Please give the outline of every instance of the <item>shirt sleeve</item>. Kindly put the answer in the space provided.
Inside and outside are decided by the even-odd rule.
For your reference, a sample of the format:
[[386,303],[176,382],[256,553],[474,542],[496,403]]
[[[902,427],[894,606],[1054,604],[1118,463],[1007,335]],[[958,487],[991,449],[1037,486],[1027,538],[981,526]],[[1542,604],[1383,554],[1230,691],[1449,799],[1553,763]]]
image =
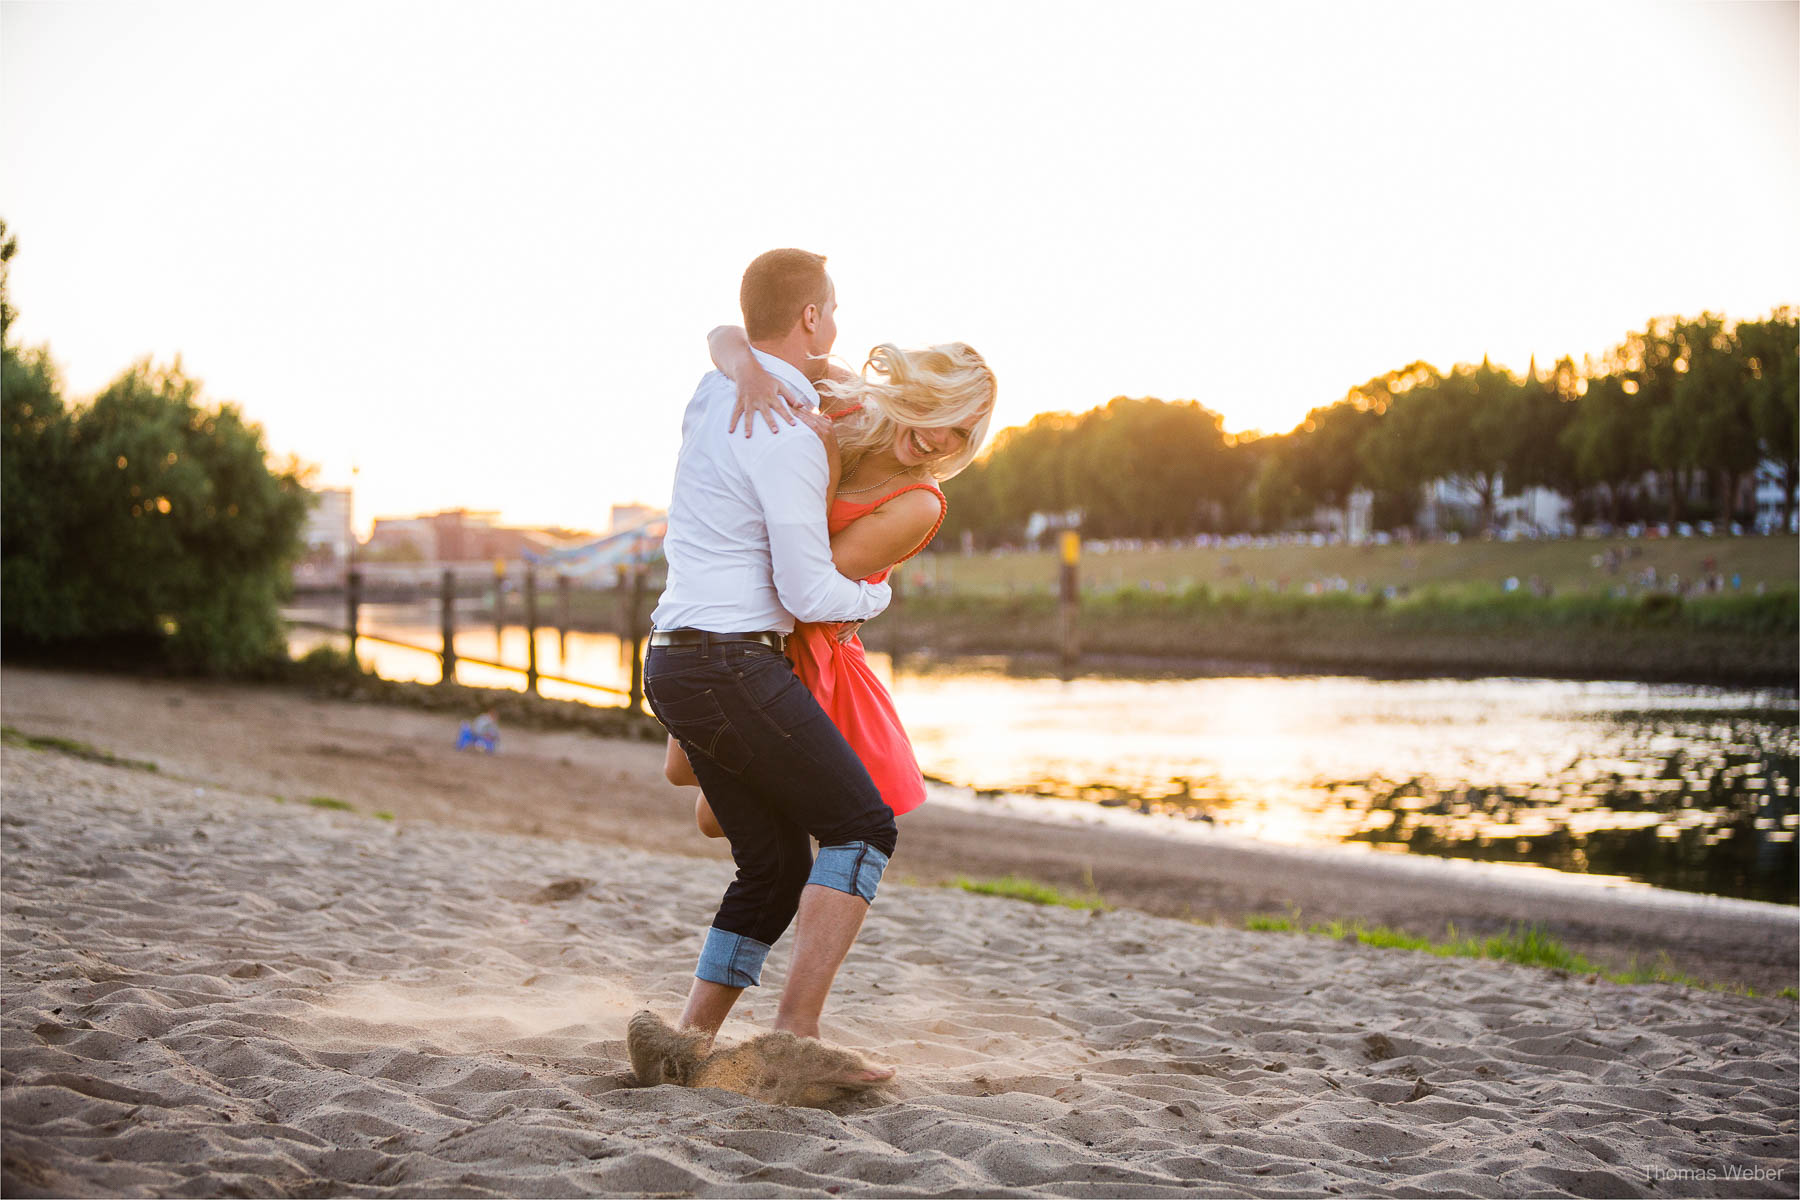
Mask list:
[[862,621],[885,610],[892,594],[889,585],[854,582],[840,574],[833,563],[826,521],[825,493],[829,480],[829,466],[821,442],[811,430],[800,427],[784,431],[790,436],[759,439],[760,449],[740,438],[733,445],[744,448],[743,466],[761,505],[769,540],[773,581],[782,606],[800,622]]

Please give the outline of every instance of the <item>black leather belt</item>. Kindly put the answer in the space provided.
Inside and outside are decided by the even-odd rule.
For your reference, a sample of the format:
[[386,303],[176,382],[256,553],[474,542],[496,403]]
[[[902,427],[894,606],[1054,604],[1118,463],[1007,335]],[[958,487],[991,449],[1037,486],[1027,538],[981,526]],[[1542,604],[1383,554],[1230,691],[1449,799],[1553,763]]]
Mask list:
[[650,635],[649,644],[653,647],[699,645],[709,642],[734,642],[749,641],[766,645],[781,653],[784,649],[785,635],[779,632],[767,631],[736,633],[719,633],[690,629],[654,630]]

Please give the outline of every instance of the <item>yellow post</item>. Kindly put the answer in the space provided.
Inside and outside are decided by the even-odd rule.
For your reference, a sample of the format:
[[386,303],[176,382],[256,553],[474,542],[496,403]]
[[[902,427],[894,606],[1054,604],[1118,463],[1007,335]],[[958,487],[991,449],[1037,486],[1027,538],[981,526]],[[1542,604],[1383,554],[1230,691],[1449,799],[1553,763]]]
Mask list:
[[1062,666],[1072,669],[1079,657],[1078,620],[1079,598],[1078,568],[1081,545],[1079,530],[1064,530],[1060,536],[1060,583],[1059,628]]

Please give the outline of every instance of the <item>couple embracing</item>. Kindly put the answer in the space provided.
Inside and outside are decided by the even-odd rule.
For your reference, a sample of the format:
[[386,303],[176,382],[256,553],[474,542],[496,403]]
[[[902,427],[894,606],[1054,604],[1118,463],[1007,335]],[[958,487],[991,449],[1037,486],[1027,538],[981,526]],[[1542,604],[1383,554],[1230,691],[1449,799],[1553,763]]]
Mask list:
[[[829,364],[838,302],[822,256],[790,248],[762,254],[746,269],[739,294],[745,326],[717,328],[709,338],[714,365],[687,405],[665,539],[668,582],[653,616],[644,680],[651,708],[670,733],[667,771],[671,782],[702,787],[695,813],[702,832],[728,839],[737,871],[706,934],[686,1006],[674,1030],[647,1012],[633,1019],[629,1047],[641,1083],[694,1077],[667,1049],[679,1045],[689,1063],[703,1057],[744,988],[757,985],[769,950],[793,923],[792,957],[775,1024],[777,1035],[817,1039],[821,1010],[897,845],[896,817],[924,801],[923,780],[890,696],[865,661],[856,628],[888,606],[890,569],[926,547],[947,511],[938,485],[970,463],[987,432],[995,394],[995,378],[980,354],[960,342],[914,350],[878,345],[858,375]],[[879,1082],[893,1071],[859,1065],[839,1082],[853,1086]]]

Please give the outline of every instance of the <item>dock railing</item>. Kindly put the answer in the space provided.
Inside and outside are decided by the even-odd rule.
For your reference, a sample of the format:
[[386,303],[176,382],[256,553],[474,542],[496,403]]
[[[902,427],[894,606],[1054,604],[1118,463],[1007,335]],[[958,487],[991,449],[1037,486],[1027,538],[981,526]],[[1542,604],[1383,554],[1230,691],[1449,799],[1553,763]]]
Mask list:
[[[624,606],[623,623],[631,666],[630,686],[625,688],[543,672],[538,663],[536,637],[539,626],[537,571],[529,566],[523,567],[522,589],[528,662],[523,666],[461,654],[455,648],[457,587],[455,571],[444,569],[439,586],[441,644],[433,647],[371,633],[361,630],[362,573],[352,568],[345,579],[345,613],[343,625],[302,619],[290,620],[291,626],[347,635],[350,655],[354,660],[360,639],[434,655],[441,661],[440,684],[453,684],[459,662],[525,675],[525,692],[539,696],[539,683],[545,681],[624,698],[625,705],[636,712],[644,709],[642,657],[648,628],[644,607],[647,570],[643,565],[621,569],[629,573],[618,591]],[[570,619],[570,579],[559,575],[557,585],[559,597],[557,626],[560,643],[566,648]],[[498,575],[495,587],[496,598],[503,596],[504,575]]]

